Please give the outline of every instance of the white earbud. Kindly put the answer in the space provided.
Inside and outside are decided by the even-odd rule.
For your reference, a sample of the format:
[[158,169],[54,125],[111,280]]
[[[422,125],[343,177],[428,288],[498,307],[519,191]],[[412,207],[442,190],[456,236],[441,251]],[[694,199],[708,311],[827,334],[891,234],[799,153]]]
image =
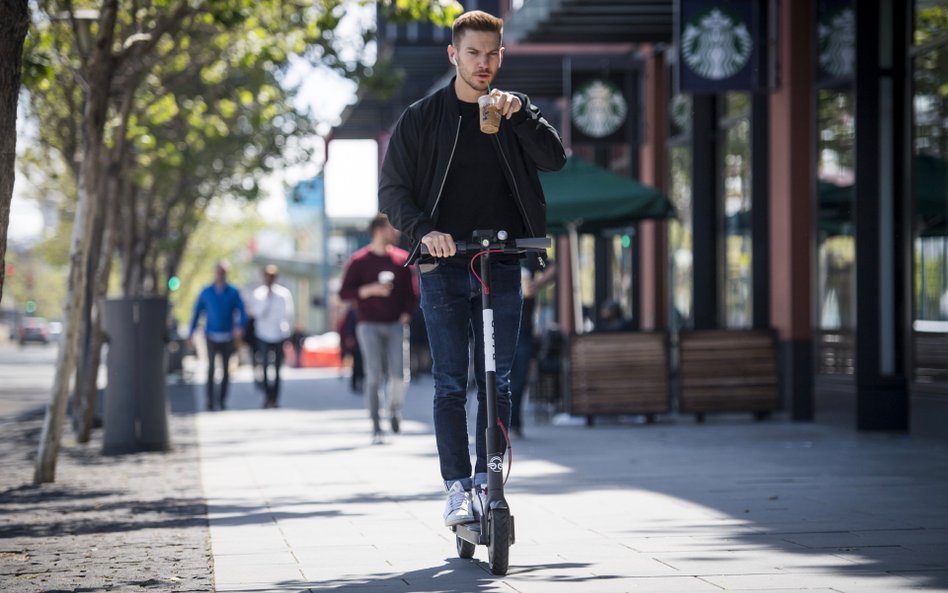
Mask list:
[[456,56],[452,56],[451,59],[452,64],[456,66],[457,66],[457,63]]

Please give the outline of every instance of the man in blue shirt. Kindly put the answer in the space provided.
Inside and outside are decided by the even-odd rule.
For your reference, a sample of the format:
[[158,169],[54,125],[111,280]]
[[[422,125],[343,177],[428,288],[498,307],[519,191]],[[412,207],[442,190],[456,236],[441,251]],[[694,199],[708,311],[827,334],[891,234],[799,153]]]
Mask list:
[[214,386],[215,380],[215,363],[217,355],[221,355],[223,372],[220,390],[219,409],[224,410],[229,381],[229,361],[236,348],[236,341],[242,334],[247,319],[243,302],[237,289],[226,281],[227,267],[225,263],[219,261],[215,266],[215,281],[203,289],[196,300],[190,328],[189,340],[193,338],[201,315],[205,314],[205,326],[204,331],[207,342],[208,365],[207,380],[207,410],[215,410]]

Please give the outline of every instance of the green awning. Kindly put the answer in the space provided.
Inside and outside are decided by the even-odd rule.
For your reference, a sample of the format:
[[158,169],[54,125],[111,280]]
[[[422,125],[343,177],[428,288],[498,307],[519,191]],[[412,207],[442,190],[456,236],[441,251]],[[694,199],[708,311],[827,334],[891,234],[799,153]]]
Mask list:
[[674,208],[665,196],[657,189],[643,185],[631,178],[620,175],[572,155],[562,170],[555,172],[540,172],[540,178],[547,204],[548,233],[559,234],[566,232],[569,223],[576,223],[580,231],[589,232],[625,226],[643,219],[660,219],[674,216]]

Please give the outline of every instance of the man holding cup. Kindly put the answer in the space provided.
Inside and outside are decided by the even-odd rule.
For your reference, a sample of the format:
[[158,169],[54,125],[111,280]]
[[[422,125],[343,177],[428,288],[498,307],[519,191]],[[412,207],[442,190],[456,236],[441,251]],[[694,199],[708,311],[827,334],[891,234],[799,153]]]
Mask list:
[[[442,478],[447,495],[443,517],[447,526],[473,521],[470,490],[486,483],[486,396],[481,315],[481,285],[466,258],[456,257],[456,241],[469,241],[474,230],[506,230],[510,239],[546,236],[545,202],[537,170],[560,170],[566,162],[565,152],[558,134],[525,94],[491,88],[503,60],[502,20],[481,11],[469,11],[456,18],[446,55],[457,71],[450,84],[410,106],[402,115],[389,141],[380,175],[379,208],[389,216],[393,225],[415,242],[413,256],[423,243],[437,262],[420,264],[421,301],[431,347],[435,385],[434,422]],[[510,373],[521,314],[520,269],[517,258],[491,257],[498,418],[509,425],[510,413]],[[470,338],[474,338],[478,404],[475,464],[472,471],[465,410]]]
[[364,389],[366,402],[373,425],[373,444],[381,444],[383,440],[380,409],[383,398],[383,380],[387,375],[388,393],[388,411],[392,433],[400,432],[401,410],[410,377],[408,325],[418,302],[416,280],[412,269],[407,267],[408,253],[396,246],[399,236],[384,214],[379,214],[370,222],[371,243],[353,254],[347,264],[339,294],[341,299],[353,302],[356,308],[357,318],[356,333],[365,368]]

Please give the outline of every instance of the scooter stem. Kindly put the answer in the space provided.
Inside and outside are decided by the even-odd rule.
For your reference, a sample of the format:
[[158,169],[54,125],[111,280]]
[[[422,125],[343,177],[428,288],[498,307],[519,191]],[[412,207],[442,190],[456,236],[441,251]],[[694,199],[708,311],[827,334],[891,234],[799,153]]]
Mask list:
[[487,486],[488,502],[503,501],[503,477],[504,443],[503,434],[498,421],[498,415],[496,385],[496,365],[493,315],[490,273],[490,255],[489,251],[480,257],[480,268],[483,285],[482,298],[483,333],[486,379],[486,400],[487,422],[486,434]]

